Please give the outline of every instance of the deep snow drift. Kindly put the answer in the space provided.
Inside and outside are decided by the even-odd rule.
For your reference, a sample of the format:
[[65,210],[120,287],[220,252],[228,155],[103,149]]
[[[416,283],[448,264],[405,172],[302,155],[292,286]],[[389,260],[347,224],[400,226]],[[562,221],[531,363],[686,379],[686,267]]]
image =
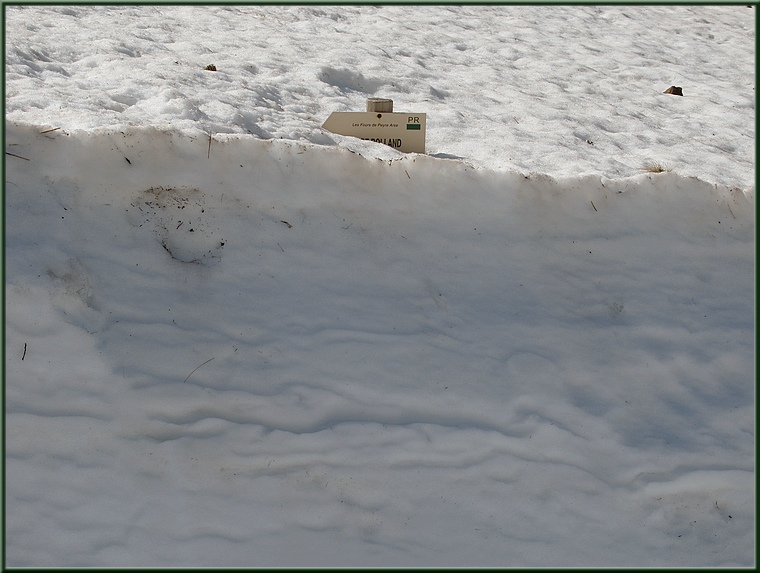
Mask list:
[[475,171],[458,162],[412,156],[389,162],[331,149],[233,136],[207,150],[205,138],[155,131],[51,136],[13,127],[7,134],[21,158],[7,165],[7,420],[9,557],[19,564],[240,565],[373,564],[739,564],[751,561],[753,541],[753,205],[740,193],[667,173],[615,181],[590,178],[562,182]]
[[[709,146],[694,144],[694,158],[674,171],[609,178],[555,147],[556,175],[486,169],[488,150],[460,159],[445,158],[474,148],[480,135],[464,129],[458,151],[434,142],[438,132],[428,124],[436,157],[399,154],[390,148],[324,133],[289,108],[280,115],[257,106],[261,120],[302,126],[303,131],[283,140],[235,128],[219,134],[221,120],[187,117],[130,126],[132,107],[168,114],[147,103],[154,77],[136,82],[145,61],[135,55],[114,64],[130,87],[134,105],[123,104],[124,123],[101,106],[108,91],[84,71],[94,88],[84,100],[45,80],[63,58],[96,70],[102,52],[89,35],[109,37],[104,50],[139,41],[143,53],[161,52],[161,38],[186,58],[199,44],[168,42],[172,34],[204,34],[209,19],[191,29],[189,7],[93,9],[45,7],[8,29],[9,81],[5,184],[6,264],[6,565],[26,566],[752,566],[755,558],[754,371],[755,196],[744,142],[717,159]],[[499,26],[469,7],[447,25],[417,7],[240,7],[235,15],[289,19],[311,29],[311,19],[352,14],[369,30],[369,16],[423,21],[428,43],[461,33],[474,49],[490,47],[475,25],[491,33]],[[19,53],[32,54],[25,31],[46,23],[65,31],[77,21],[92,49],[90,65],[47,33],[47,48],[35,47],[40,75],[19,73]],[[296,94],[305,63],[285,68],[306,45],[295,26],[260,41],[281,47],[280,104]],[[725,141],[755,109],[736,107],[699,119]],[[462,88],[447,84],[452,101],[467,96],[479,71],[461,67]],[[590,24],[618,10],[577,7],[564,12]],[[558,21],[519,20],[523,36],[544,36]],[[625,145],[603,160],[636,163],[663,150],[655,144],[631,160]],[[133,26],[150,22],[142,35],[119,40],[109,27],[123,20]],[[210,101],[215,91],[200,80],[178,88]],[[632,19],[631,35],[663,12],[655,8]],[[660,133],[645,121],[636,137],[652,143]],[[222,54],[250,47],[232,33]],[[731,44],[721,19],[709,33]],[[390,58],[371,77],[393,77]],[[702,13],[671,8],[688,23]],[[201,12],[212,19],[229,13],[221,6]],[[317,41],[327,48],[338,34],[329,30]],[[431,51],[418,65],[442,66]],[[731,9],[707,12],[734,23]],[[486,12],[506,24],[514,12]],[[501,126],[492,142],[515,134]],[[623,51],[628,35],[610,45]]]

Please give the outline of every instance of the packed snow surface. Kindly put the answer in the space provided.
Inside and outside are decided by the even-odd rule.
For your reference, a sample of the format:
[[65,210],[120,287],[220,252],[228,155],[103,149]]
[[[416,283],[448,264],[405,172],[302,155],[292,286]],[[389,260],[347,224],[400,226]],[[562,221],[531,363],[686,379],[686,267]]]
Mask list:
[[[738,6],[6,6],[5,328],[6,565],[92,567],[420,566],[755,566],[755,7]],[[393,98],[395,110],[427,113],[427,154],[402,154],[389,147],[327,132],[320,127],[332,111],[363,111],[367,97]],[[683,87],[683,97],[661,93],[672,85]]]
[[[334,145],[335,138],[319,128],[332,111],[364,111],[367,96],[392,98],[395,110],[428,113],[428,154],[459,158],[479,167],[566,176],[593,174],[618,177],[638,174],[645,163],[658,163],[709,182],[754,187],[755,11],[744,6],[657,7],[423,6],[247,6],[15,7],[6,7],[6,118],[73,130],[131,125],[245,134]],[[662,94],[671,84],[683,88],[683,97]]]

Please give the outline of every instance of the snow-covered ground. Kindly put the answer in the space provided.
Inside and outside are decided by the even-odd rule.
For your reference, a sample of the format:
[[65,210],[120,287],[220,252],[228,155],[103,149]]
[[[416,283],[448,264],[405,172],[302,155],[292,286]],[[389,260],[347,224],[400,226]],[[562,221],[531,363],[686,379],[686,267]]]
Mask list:
[[[755,11],[745,6],[107,6],[6,6],[5,334],[6,566],[755,566]],[[427,113],[427,155],[405,155],[385,146],[325,132],[320,126],[332,111],[363,111],[367,97],[390,97],[398,110]],[[683,88],[684,97],[661,93],[672,84]]]

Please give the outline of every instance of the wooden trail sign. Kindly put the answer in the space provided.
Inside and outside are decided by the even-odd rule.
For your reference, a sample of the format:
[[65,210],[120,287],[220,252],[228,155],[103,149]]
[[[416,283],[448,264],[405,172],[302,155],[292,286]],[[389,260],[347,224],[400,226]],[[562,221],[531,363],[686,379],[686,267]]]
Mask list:
[[[425,153],[426,113],[400,113],[373,111],[365,112],[333,112],[324,123],[322,127],[330,132],[385,144],[404,152]],[[372,107],[369,100],[368,108]]]

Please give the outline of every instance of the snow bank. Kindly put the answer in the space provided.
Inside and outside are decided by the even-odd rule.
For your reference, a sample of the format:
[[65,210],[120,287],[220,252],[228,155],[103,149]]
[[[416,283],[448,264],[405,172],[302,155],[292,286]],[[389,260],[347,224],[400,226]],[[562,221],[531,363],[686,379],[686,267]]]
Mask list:
[[754,561],[754,193],[665,172],[612,180],[595,176],[567,179],[476,170],[461,161],[392,153],[389,148],[367,143],[331,147],[231,134],[208,137],[207,132],[128,128],[45,132],[45,126],[7,123],[6,166],[6,418],[8,563],[15,565],[125,566],[474,565],[748,565]]
[[[263,139],[291,139],[333,146],[333,138],[319,128],[332,111],[362,111],[369,96],[393,98],[396,110],[428,113],[427,153],[433,155],[462,157],[480,169],[545,173],[560,177],[592,174],[618,178],[637,174],[645,162],[656,161],[707,181],[747,188],[755,185],[755,12],[744,6],[233,6],[6,6],[6,116],[10,121],[87,129],[126,124],[253,135]],[[683,87],[683,98],[661,93],[671,85]]]

